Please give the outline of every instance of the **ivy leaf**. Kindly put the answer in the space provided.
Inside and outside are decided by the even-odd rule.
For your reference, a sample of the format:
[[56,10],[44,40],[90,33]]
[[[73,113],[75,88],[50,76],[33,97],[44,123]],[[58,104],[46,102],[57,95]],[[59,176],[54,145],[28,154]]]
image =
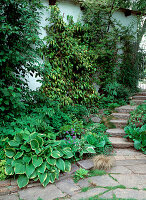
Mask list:
[[25,187],[27,185],[29,181],[28,177],[25,175],[19,175],[19,176],[17,180],[18,187],[21,188]]

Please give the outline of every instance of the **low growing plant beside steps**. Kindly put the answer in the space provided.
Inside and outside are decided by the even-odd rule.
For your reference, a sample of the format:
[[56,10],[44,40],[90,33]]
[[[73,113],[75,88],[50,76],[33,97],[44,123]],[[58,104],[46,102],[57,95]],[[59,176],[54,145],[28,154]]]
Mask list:
[[[18,175],[17,183],[20,188],[25,187],[28,183],[31,178],[35,181],[39,180],[44,187],[49,183],[53,183],[59,176],[60,172],[69,172],[71,169],[71,160],[77,160],[80,156],[80,158],[85,154],[91,154],[96,153],[96,146],[89,143],[91,142],[86,141],[86,137],[78,138],[76,142],[72,144],[65,140],[49,140],[46,134],[40,134],[36,132],[32,133],[26,130],[19,132],[14,136],[12,140],[8,140],[7,148],[5,148],[6,162],[6,168],[5,170],[7,175],[11,176],[12,175]],[[103,147],[107,145],[105,143]]]

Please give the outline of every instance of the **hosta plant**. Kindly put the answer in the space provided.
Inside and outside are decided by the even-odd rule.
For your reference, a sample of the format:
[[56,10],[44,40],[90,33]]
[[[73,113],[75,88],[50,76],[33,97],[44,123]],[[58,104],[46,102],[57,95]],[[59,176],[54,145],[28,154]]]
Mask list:
[[68,141],[64,140],[51,140],[47,138],[45,134],[40,134],[35,132],[31,133],[27,130],[19,132],[15,135],[13,139],[8,142],[8,146],[5,148],[6,160],[6,175],[18,175],[17,183],[20,188],[25,187],[28,183],[31,178],[35,181],[39,180],[44,187],[49,183],[53,183],[59,176],[60,172],[69,172],[71,169],[71,164],[69,160],[76,158],[76,153],[81,156],[85,153],[96,153],[94,150],[94,146],[85,143],[85,142],[81,145],[80,143],[71,145]]
[[64,143],[64,141],[46,141],[45,139],[45,135],[40,134],[36,133],[30,133],[27,131],[21,131],[20,133],[16,134],[16,135],[13,140],[12,140],[8,142],[8,146],[5,150],[6,158],[6,174],[9,175],[18,175],[18,177],[17,182],[19,187],[21,188],[27,185],[30,179],[32,179],[36,181],[39,180],[43,186],[45,186],[49,183],[53,183],[56,179],[58,179],[60,171],[65,172],[70,171],[71,167],[71,164],[67,159],[71,158],[73,155],[70,148],[65,148],[61,149],[60,147],[61,143]]

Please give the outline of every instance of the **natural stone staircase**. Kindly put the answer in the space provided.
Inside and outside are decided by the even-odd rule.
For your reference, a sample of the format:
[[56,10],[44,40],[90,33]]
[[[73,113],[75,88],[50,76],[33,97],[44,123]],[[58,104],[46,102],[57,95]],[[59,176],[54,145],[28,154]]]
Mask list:
[[133,106],[129,105],[119,107],[115,109],[118,112],[112,113],[112,116],[115,118],[109,121],[114,124],[116,128],[110,129],[107,130],[107,132],[110,136],[110,140],[112,144],[112,145],[115,149],[115,150],[119,149],[132,148],[133,146],[133,142],[129,141],[125,138],[122,137],[125,135],[124,128],[127,125],[129,117],[130,117],[130,112],[136,109],[137,105],[144,103],[145,100],[146,102],[146,92],[144,91],[145,92],[141,92],[130,98],[132,99],[131,102],[136,105]]

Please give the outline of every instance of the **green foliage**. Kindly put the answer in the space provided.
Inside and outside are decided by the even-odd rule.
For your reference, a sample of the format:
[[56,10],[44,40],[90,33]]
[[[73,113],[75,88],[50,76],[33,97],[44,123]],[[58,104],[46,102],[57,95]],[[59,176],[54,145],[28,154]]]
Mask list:
[[0,160],[0,181],[3,180],[5,180],[7,176],[6,177],[5,171],[5,167],[6,161],[4,160]]
[[85,169],[81,168],[78,170],[77,169],[73,177],[74,178],[74,182],[77,183],[80,179],[84,179],[84,178],[88,177],[88,175],[89,171]]
[[127,137],[133,140],[134,141],[134,145],[135,149],[140,150],[141,150],[145,153],[143,154],[146,154],[146,125],[144,125],[140,128],[138,127],[137,129],[136,126],[128,125],[130,126],[125,127],[125,130],[124,128],[126,135],[125,137]]
[[142,104],[142,105],[137,106],[137,108],[132,112],[129,120],[129,124],[135,124],[137,126],[141,126],[145,124],[146,124],[146,104]]
[[101,176],[107,174],[104,170],[100,170],[96,169],[94,170],[90,170],[89,175],[91,176],[89,177],[96,176]]

